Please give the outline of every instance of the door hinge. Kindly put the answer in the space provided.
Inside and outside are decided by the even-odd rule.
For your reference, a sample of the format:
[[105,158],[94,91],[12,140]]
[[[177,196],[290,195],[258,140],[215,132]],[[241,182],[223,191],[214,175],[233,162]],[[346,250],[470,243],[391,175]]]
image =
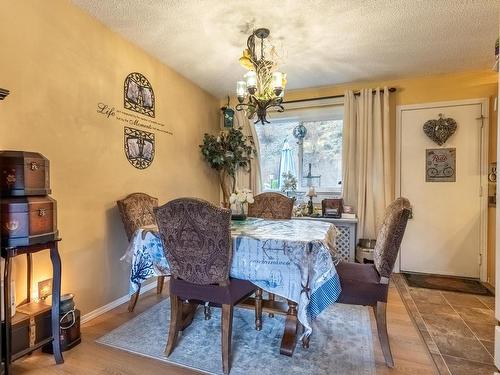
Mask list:
[[482,264],[482,256],[481,252],[478,256],[479,265],[481,266]]

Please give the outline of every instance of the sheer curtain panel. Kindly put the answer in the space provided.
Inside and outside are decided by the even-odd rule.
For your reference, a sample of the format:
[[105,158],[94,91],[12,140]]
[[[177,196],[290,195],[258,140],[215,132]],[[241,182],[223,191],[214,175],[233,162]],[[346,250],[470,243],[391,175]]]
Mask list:
[[386,86],[382,92],[377,88],[374,95],[372,89],[362,89],[357,97],[351,90],[345,93],[343,133],[343,196],[345,204],[353,206],[358,216],[358,238],[376,238],[377,229],[381,223],[385,209],[392,199],[391,156],[390,139],[389,92]]

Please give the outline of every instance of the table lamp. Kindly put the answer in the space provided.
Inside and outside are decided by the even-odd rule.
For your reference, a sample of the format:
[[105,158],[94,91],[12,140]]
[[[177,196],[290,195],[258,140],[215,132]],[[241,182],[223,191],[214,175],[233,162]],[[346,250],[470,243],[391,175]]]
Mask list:
[[314,186],[310,186],[307,194],[305,194],[309,197],[309,201],[307,205],[308,211],[308,215],[310,216],[312,215],[314,211],[313,202],[313,197],[315,197],[317,196]]

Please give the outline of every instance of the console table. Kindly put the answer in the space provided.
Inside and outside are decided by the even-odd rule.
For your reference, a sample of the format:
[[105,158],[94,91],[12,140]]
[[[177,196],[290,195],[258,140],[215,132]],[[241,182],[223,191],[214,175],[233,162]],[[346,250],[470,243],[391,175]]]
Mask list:
[[357,219],[351,219],[324,217],[309,217],[294,217],[291,219],[302,220],[315,220],[328,222],[334,224],[337,229],[336,243],[337,251],[341,255],[342,259],[351,262],[355,262],[356,241]]
[[[58,250],[58,243],[60,239],[42,244],[37,244],[24,246],[10,247],[2,247],[1,251],[1,255],[5,260],[5,268],[3,278],[4,284],[3,297],[4,315],[5,322],[2,334],[2,342],[5,366],[5,374],[11,374],[10,366],[13,361],[42,347],[52,342],[53,353],[56,363],[60,364],[64,362],[60,345],[60,323],[59,319],[60,309],[61,281],[61,262]],[[12,331],[11,327],[12,323],[10,302],[11,300],[11,278],[12,258],[26,253],[28,261],[28,282],[31,278],[32,270],[31,254],[45,250],[50,250],[50,254],[53,270],[53,276],[51,318],[51,322],[52,336],[25,350],[12,356],[11,344],[12,342]],[[30,285],[28,285],[26,302],[30,302]]]

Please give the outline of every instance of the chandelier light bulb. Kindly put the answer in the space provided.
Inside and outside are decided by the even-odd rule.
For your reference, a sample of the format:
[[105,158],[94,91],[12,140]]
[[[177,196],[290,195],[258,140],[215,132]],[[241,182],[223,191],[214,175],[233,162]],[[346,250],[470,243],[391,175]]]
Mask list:
[[236,90],[236,94],[240,103],[242,103],[246,95],[247,87],[247,85],[245,81],[237,81]]
[[248,71],[245,75],[247,89],[250,94],[255,94],[257,87],[257,76],[255,71]]
[[278,72],[273,72],[272,77],[272,87],[276,96],[280,96],[283,91],[283,75],[282,73],[277,71]]
[[272,73],[272,81],[273,89],[280,88],[282,88],[283,76],[283,75],[281,72],[277,71]]

